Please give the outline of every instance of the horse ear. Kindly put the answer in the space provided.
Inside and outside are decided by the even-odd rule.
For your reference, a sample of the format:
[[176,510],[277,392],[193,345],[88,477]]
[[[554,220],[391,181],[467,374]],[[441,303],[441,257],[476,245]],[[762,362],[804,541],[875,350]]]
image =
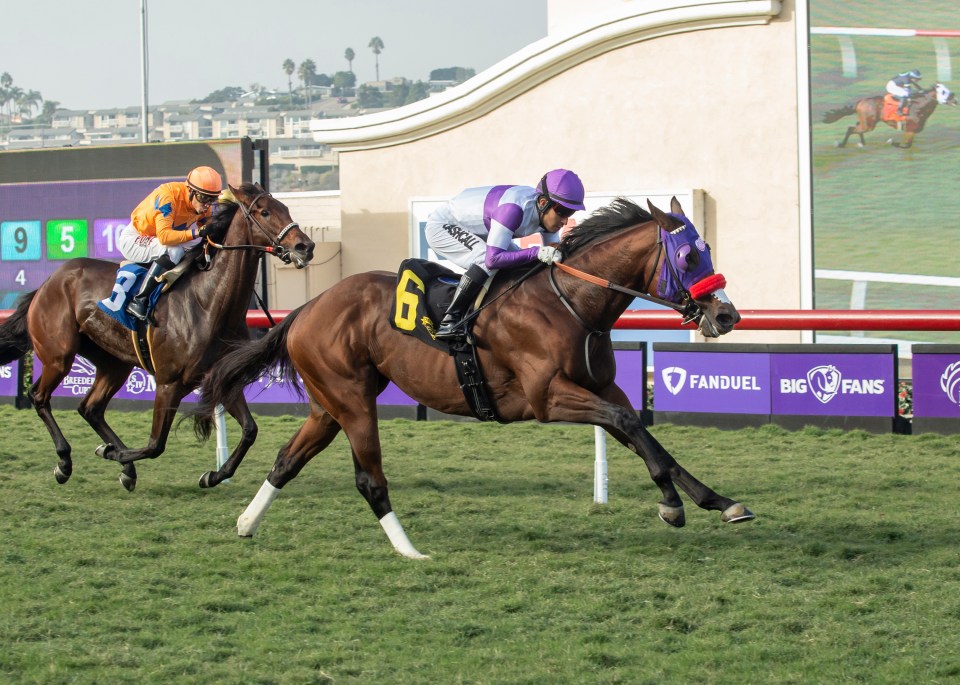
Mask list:
[[681,216],[685,216],[685,215],[679,202],[675,196],[671,200],[671,212]]
[[668,230],[672,230],[672,224],[670,218],[661,210],[657,207],[648,199],[647,202],[650,212],[654,219],[660,227]]

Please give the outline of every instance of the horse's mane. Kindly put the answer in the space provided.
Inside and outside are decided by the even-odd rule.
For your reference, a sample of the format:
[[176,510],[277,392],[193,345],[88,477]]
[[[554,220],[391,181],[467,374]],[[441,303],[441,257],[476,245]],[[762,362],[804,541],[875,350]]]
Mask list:
[[[215,241],[222,241],[239,208],[238,202],[222,202],[216,204],[211,218],[207,225],[209,227],[208,234]],[[251,183],[244,183],[239,186],[238,190],[246,195],[255,196],[261,193],[262,189]]]
[[603,207],[593,212],[590,216],[577,226],[566,232],[560,244],[561,253],[566,256],[571,254],[585,245],[593,241],[629,227],[654,220],[651,214],[629,199],[622,197],[617,197],[609,206]]

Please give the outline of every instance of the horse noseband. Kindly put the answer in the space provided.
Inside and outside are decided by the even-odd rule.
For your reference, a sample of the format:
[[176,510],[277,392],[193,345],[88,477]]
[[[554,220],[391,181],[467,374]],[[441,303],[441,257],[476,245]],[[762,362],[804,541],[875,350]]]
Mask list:
[[276,243],[280,243],[288,232],[294,228],[299,228],[299,224],[296,222],[291,222],[282,229],[279,233],[276,238]]

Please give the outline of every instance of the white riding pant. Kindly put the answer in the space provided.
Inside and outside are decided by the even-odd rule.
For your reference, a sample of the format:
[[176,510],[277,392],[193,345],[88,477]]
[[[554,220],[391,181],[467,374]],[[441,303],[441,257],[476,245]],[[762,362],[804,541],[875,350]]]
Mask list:
[[[498,270],[486,268],[485,259],[487,245],[483,237],[469,232],[457,225],[435,221],[427,221],[424,230],[425,236],[429,247],[440,256],[451,261],[462,269],[466,270],[475,265],[481,267],[490,277]],[[506,248],[512,250],[519,249],[514,242]]]
[[178,264],[183,258],[185,250],[199,243],[203,238],[197,238],[175,246],[165,246],[154,236],[144,236],[137,231],[133,224],[129,222],[117,239],[117,247],[126,260],[138,263],[145,263],[150,262],[166,254],[174,264]]
[[910,96],[910,91],[906,88],[902,87],[898,85],[892,81],[889,81],[886,86],[887,92],[896,97],[900,99]]

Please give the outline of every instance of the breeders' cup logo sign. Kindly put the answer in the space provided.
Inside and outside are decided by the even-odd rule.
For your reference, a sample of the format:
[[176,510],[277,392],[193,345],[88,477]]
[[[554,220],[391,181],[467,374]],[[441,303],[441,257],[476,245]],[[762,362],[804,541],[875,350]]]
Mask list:
[[156,389],[156,383],[154,378],[141,369],[135,368],[131,373],[126,382],[126,391],[133,395],[139,395],[145,392],[154,392]]
[[947,366],[944,370],[940,378],[940,387],[949,399],[952,404],[960,406],[960,360]]
[[63,380],[60,387],[65,391],[70,394],[78,396],[85,395],[89,388],[93,383],[96,372],[95,366],[88,360],[78,355],[74,360],[69,373]]

